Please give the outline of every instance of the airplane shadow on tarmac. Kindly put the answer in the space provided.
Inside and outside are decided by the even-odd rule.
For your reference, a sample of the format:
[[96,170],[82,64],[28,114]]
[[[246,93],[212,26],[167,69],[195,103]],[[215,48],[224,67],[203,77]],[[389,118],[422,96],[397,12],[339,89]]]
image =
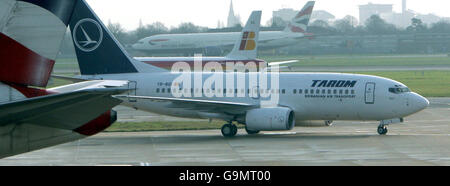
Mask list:
[[263,142],[269,140],[275,140],[273,141],[282,140],[284,141],[289,140],[295,141],[298,140],[336,140],[355,139],[353,140],[368,138],[378,135],[353,135],[349,134],[343,135],[330,135],[322,133],[297,133],[290,134],[254,134],[256,135],[239,134],[234,137],[230,138],[226,138],[219,134],[215,135],[178,135],[156,136],[140,136],[132,137],[134,136],[116,138],[112,137],[107,137],[97,138],[91,142],[89,139],[77,145],[84,146],[92,146],[93,143],[98,145],[108,141],[116,141],[121,144],[187,144],[185,145],[194,144],[211,143],[218,142],[218,143],[226,141],[240,141],[244,142],[249,141],[255,142],[259,141]]

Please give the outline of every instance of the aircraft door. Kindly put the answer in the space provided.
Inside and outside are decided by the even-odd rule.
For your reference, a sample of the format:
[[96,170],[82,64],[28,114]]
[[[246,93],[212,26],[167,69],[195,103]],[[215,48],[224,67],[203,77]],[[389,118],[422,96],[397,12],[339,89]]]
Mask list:
[[[128,84],[128,90],[129,88],[128,96],[135,96],[137,95],[136,91],[137,93],[136,89],[137,91],[137,82],[135,81],[130,81]],[[127,101],[132,102],[137,102],[137,99],[133,97],[129,97],[128,99],[130,99]]]
[[371,82],[366,84],[365,93],[365,103],[368,104],[374,104],[375,102],[375,90],[376,84]]

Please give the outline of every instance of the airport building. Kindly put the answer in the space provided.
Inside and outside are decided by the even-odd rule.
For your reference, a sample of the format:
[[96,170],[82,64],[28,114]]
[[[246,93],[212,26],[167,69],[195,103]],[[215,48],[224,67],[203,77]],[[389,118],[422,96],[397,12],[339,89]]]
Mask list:
[[359,5],[359,13],[360,25],[364,25],[367,19],[374,15],[378,15],[387,22],[395,25],[400,28],[405,28],[411,25],[411,19],[416,18],[420,19],[425,24],[432,24],[444,20],[449,21],[450,18],[440,17],[436,15],[432,14],[421,14],[412,10],[407,9],[407,0],[402,0],[402,12],[398,13],[393,11],[393,4],[374,4],[370,3],[365,5]]
[[366,5],[360,5],[359,8],[359,16],[360,24],[363,25],[365,24],[366,20],[370,18],[373,15],[380,15],[380,18],[382,14],[392,14],[393,12],[393,5],[391,4],[374,4],[370,3]]

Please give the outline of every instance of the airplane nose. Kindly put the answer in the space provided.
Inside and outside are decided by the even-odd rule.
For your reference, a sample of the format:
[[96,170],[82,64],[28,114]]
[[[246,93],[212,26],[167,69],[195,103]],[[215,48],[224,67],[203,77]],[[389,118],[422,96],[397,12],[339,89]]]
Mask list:
[[430,104],[429,100],[428,100],[425,98],[419,95],[416,95],[415,98],[415,102],[416,106],[419,111],[422,110],[426,109]]

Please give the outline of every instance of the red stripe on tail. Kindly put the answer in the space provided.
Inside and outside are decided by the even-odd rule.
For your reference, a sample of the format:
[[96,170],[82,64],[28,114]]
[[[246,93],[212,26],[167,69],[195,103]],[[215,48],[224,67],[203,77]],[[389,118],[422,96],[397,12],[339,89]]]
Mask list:
[[112,123],[114,123],[117,119],[117,115],[115,111],[108,111],[97,118],[93,120],[79,128],[75,129],[74,131],[80,134],[87,136],[91,136],[103,131],[104,130],[109,127],[110,127]]
[[47,86],[48,81],[50,77],[55,61],[44,57],[34,52],[11,38],[7,36],[0,32],[0,81],[19,84],[33,86],[43,87]]
[[32,98],[37,97],[44,96],[52,94],[56,94],[56,92],[54,92],[43,89],[30,88],[22,85],[12,84],[7,84],[10,86],[15,89],[21,93],[27,98]]

